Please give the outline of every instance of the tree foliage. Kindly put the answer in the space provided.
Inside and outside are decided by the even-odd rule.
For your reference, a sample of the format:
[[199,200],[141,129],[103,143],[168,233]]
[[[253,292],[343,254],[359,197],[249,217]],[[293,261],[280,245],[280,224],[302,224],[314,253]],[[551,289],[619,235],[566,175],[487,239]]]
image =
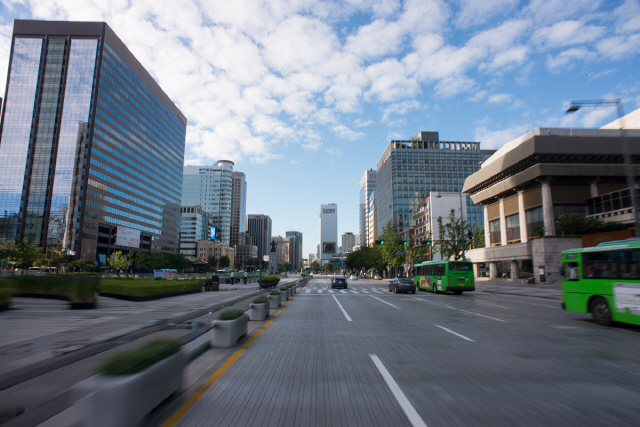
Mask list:
[[320,268],[320,266],[317,260],[314,260],[311,265],[311,267],[314,271],[318,271]]
[[132,253],[131,252],[127,253],[123,253],[122,251],[117,251],[113,253],[112,257],[107,260],[109,267],[116,272],[121,271],[126,271],[129,265]]
[[477,248],[481,248],[485,247],[486,242],[485,241],[485,230],[484,226],[477,225],[474,230],[473,235],[473,246]]
[[345,261],[345,263],[349,269],[362,270],[368,270],[372,268],[382,269],[386,265],[382,257],[381,251],[382,250],[364,246],[348,255]]
[[226,269],[230,264],[230,260],[228,256],[224,255],[222,255],[219,260],[218,263],[219,267],[222,269]]
[[379,237],[385,243],[379,246],[381,251],[383,260],[385,264],[394,267],[402,266],[404,259],[404,255],[397,255],[398,252],[404,252],[404,246],[400,244],[400,239],[398,235],[396,227],[389,221],[384,227],[382,232]]
[[618,222],[610,221],[606,221],[596,218],[588,218],[575,213],[569,213],[561,216],[558,220],[556,226],[556,230],[558,234],[563,235],[567,234],[569,235],[592,234],[609,231],[624,230],[630,227],[629,225]]
[[468,228],[468,222],[461,218],[457,218],[454,209],[451,209],[448,221],[445,225],[441,216],[437,219],[439,230],[439,239],[441,243],[440,248],[443,258],[457,260],[462,258],[463,250],[469,250],[471,242],[471,234]]
[[50,265],[55,266],[56,268],[56,274],[58,274],[60,267],[60,263],[68,261],[68,249],[62,247],[60,240],[57,240],[56,247],[49,248],[49,255]]
[[14,254],[17,263],[21,268],[27,269],[33,266],[37,263],[44,260],[45,258],[41,248],[33,244],[33,238],[29,237],[28,241],[18,241]]

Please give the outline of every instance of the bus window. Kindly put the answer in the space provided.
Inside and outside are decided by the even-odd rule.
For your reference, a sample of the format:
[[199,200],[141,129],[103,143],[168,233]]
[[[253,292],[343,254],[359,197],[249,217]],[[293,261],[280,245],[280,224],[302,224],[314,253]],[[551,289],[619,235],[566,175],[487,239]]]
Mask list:
[[565,280],[570,281],[579,281],[578,264],[575,262],[567,262],[569,263],[565,263],[564,267],[565,275]]
[[449,270],[452,271],[471,271],[472,269],[472,263],[464,262],[453,262],[449,263]]

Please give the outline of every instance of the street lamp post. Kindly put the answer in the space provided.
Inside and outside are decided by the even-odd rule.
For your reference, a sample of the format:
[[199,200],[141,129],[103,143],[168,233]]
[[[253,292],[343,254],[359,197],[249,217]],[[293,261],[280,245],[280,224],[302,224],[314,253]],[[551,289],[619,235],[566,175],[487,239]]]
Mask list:
[[614,100],[600,100],[578,101],[572,101],[570,106],[565,113],[573,113],[577,111],[582,107],[598,107],[615,105],[617,113],[620,123],[620,135],[625,167],[626,180],[631,196],[633,212],[635,236],[640,238],[640,222],[638,218],[638,204],[636,198],[636,186],[632,168],[632,164],[630,150],[628,141],[626,137],[623,122],[623,111],[621,98]]

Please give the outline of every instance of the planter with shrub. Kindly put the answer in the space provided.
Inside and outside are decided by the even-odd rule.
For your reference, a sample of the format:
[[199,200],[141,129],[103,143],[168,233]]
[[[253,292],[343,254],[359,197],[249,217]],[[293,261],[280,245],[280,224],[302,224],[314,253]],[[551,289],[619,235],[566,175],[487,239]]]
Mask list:
[[288,300],[289,296],[289,292],[287,287],[283,286],[284,287],[280,287],[279,290],[281,293],[281,301],[283,302]]
[[253,301],[250,305],[249,314],[249,320],[256,321],[260,321],[264,320],[268,317],[270,308],[269,300],[266,296],[261,296]]
[[275,290],[271,291],[268,297],[270,305],[270,309],[276,309],[280,307],[281,303],[281,294],[279,291]]
[[247,334],[248,330],[248,316],[242,310],[230,309],[222,312],[217,319],[212,322],[212,328],[210,334],[210,343],[212,347],[219,347],[226,348],[235,346],[239,338]]
[[177,340],[169,339],[158,339],[146,343],[140,348],[116,354],[102,363],[98,370],[98,374],[80,383],[73,393],[74,400],[78,401],[84,425],[95,427],[109,427],[113,426],[130,427],[137,426],[144,417],[163,401],[182,388],[182,375],[184,364],[184,355]]
[[6,282],[0,282],[0,311],[4,311],[10,309],[10,299],[15,292],[14,288],[10,284]]
[[277,286],[280,280],[278,276],[272,275],[266,275],[268,276],[263,276],[261,279],[261,288],[269,288]]

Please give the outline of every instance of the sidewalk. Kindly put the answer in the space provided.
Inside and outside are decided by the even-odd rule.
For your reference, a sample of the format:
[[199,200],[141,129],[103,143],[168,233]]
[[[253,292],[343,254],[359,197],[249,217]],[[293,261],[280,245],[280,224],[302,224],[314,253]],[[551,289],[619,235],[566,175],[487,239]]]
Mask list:
[[561,301],[562,299],[562,285],[558,283],[548,284],[528,284],[475,280],[476,291],[481,292],[524,296],[551,299]]

